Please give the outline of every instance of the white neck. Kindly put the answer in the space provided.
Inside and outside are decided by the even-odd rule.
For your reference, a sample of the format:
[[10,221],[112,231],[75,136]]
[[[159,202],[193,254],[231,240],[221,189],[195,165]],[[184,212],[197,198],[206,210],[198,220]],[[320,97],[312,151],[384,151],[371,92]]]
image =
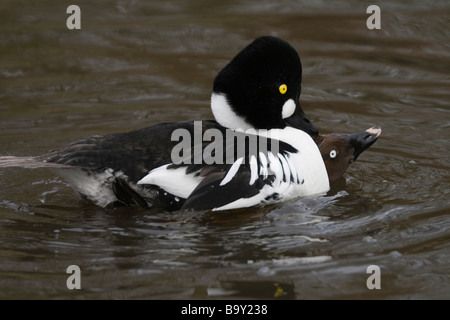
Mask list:
[[235,113],[231,107],[227,99],[225,94],[219,93],[212,93],[211,100],[211,108],[214,116],[217,122],[221,125],[226,128],[235,129],[240,129],[244,130],[253,129],[254,127],[248,123],[245,119]]
[[[263,129],[257,130],[256,133],[258,135],[285,142],[297,149],[309,152],[320,153],[317,146],[309,134],[299,129],[287,126],[283,129],[268,129],[270,130]],[[247,133],[252,133],[251,131]],[[303,149],[307,148],[307,150]]]

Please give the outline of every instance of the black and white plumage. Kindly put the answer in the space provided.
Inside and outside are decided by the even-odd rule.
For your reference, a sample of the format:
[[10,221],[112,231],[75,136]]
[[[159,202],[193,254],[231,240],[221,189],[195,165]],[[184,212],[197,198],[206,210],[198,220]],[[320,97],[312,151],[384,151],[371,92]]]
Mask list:
[[[210,165],[202,164],[177,165],[169,164],[155,168],[147,175],[138,181],[138,185],[157,185],[165,191],[181,199],[186,199],[182,209],[202,209],[223,210],[254,206],[262,204],[285,201],[296,197],[323,193],[329,191],[329,182],[326,169],[317,146],[310,136],[303,131],[289,127],[282,130],[276,129],[260,132],[258,137],[269,138],[269,145],[272,137],[276,136],[279,147],[277,153],[267,147],[266,152],[258,150],[252,153],[246,151],[245,155],[238,157],[231,163],[226,163]],[[172,176],[177,183],[167,179]]]

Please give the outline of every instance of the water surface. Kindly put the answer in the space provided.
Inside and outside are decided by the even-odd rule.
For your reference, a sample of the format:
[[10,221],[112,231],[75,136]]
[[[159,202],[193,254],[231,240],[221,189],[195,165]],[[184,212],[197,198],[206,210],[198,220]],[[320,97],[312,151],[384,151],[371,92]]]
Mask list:
[[[3,1],[0,5],[0,155],[36,155],[87,136],[132,130],[165,121],[212,119],[209,102],[214,76],[237,52],[259,35],[276,35],[290,42],[300,53],[303,66],[302,107],[321,132],[358,132],[377,124],[384,129],[381,138],[353,164],[326,196],[262,208],[201,215],[125,209],[109,211],[81,202],[66,183],[46,170],[0,169],[0,298],[43,299],[135,299],[221,299],[225,298],[276,299],[450,299],[449,138],[450,4],[446,1],[377,2],[382,11],[381,30],[368,30],[366,25],[368,1],[228,1],[223,5],[212,1],[76,1],[81,8],[82,30],[66,29],[66,4],[49,0],[36,3],[29,1]],[[71,291],[66,288],[66,267],[75,264],[82,269],[82,289]],[[381,290],[369,290],[366,285],[369,265],[381,267]]]

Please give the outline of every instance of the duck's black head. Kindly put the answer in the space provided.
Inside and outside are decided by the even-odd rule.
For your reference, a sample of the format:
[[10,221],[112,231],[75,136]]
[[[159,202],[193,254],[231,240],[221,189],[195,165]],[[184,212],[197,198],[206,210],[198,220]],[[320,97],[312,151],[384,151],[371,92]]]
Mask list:
[[295,49],[287,42],[273,36],[264,36],[256,39],[235,56],[229,64],[219,72],[214,82],[213,92],[211,102],[212,110],[217,121],[224,127],[235,129],[246,129],[250,128],[261,129],[283,128],[287,125],[295,127],[313,135],[318,133],[316,127],[308,120],[299,103],[301,89],[302,71],[301,61]]

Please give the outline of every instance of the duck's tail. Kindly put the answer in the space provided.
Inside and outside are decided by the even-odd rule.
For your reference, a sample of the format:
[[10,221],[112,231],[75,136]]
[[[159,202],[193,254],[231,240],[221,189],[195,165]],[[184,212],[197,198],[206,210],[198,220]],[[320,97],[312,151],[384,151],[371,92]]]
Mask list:
[[39,168],[71,168],[71,166],[64,165],[50,162],[46,162],[42,160],[37,157],[27,157],[5,156],[0,156],[0,168],[16,167],[25,168],[32,168],[30,169]]

